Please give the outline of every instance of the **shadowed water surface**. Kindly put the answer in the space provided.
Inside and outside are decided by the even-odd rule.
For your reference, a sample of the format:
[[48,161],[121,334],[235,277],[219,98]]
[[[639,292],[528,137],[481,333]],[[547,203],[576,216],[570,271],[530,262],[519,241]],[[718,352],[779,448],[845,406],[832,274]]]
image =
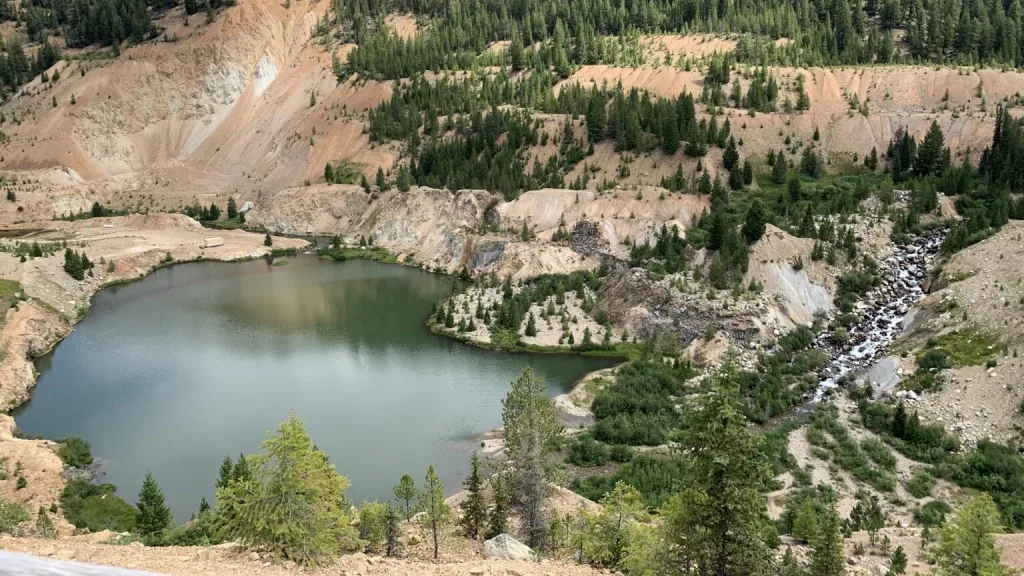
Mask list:
[[146,470],[153,471],[179,521],[187,519],[203,496],[212,499],[218,466],[226,454],[255,453],[264,437],[294,410],[306,423],[311,436],[352,483],[352,499],[387,499],[401,474],[410,472],[419,484],[429,463],[436,466],[449,492],[457,489],[476,435],[501,424],[501,404],[510,382],[529,365],[546,380],[550,395],[561,393],[586,372],[612,364],[612,360],[560,355],[509,354],[476,349],[430,333],[423,325],[432,303],[450,294],[453,280],[412,268],[362,261],[329,263],[301,255],[276,268],[261,260],[244,263],[190,263],[161,270],[138,282],[105,290],[95,295],[89,314],[53,352],[36,363],[41,374],[31,401],[15,418],[25,433],[55,438],[79,435],[91,443],[94,455],[103,458],[104,481],[115,484],[121,496],[133,503]]

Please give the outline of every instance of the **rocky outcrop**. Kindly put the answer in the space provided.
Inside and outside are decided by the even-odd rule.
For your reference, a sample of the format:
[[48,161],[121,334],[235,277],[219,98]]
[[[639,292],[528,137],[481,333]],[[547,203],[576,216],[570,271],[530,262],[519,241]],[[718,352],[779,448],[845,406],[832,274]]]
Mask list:
[[488,558],[497,558],[513,560],[530,560],[533,556],[533,551],[527,546],[506,533],[502,533],[495,537],[485,541],[482,547],[482,554]]
[[644,340],[656,334],[674,335],[679,344],[684,347],[705,333],[709,326],[717,332],[727,332],[734,341],[751,343],[761,331],[760,317],[767,311],[763,302],[742,300],[726,305],[725,300],[710,300],[702,293],[683,292],[672,287],[666,280],[654,281],[649,278],[647,272],[641,269],[623,269],[612,273],[604,279],[598,292],[598,306],[609,315],[613,325],[622,326]]
[[35,384],[35,371],[32,359],[41,355],[51,348],[67,333],[69,328],[64,319],[54,312],[25,300],[7,311],[0,339],[4,344],[2,360],[0,360],[0,408],[6,410],[17,406],[27,401]]
[[600,236],[598,229],[592,222],[586,219],[581,219],[575,224],[571,233],[570,244],[573,250],[579,253],[588,255],[596,252],[607,245]]

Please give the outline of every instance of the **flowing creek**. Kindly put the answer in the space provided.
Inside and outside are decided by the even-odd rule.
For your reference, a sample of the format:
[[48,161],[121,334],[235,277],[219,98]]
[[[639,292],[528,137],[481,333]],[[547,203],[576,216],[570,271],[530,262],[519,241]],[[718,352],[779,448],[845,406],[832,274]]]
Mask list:
[[501,353],[475,348],[429,332],[423,324],[433,303],[452,293],[453,279],[408,267],[363,261],[323,262],[312,256],[297,256],[276,267],[263,260],[241,263],[191,263],[160,270],[138,282],[103,290],[95,296],[88,315],[53,353],[37,360],[40,376],[31,401],[15,415],[24,433],[52,438],[83,436],[102,460],[100,481],[113,483],[122,497],[133,503],[147,469],[155,474],[179,522],[196,510],[201,497],[212,498],[219,465],[224,456],[258,452],[262,439],[293,411],[305,422],[312,438],[351,481],[350,498],[387,500],[401,475],[408,472],[420,483],[428,465],[435,465],[449,493],[459,489],[476,437],[501,424],[501,401],[511,383],[528,365],[546,381],[551,396],[566,392],[582,374],[615,364],[618,360],[575,356]]
[[831,360],[813,395],[814,402],[820,401],[829,390],[836,388],[841,378],[851,372],[858,373],[869,368],[887,353],[891,344],[904,331],[908,311],[925,296],[922,286],[943,240],[943,233],[934,233],[928,236],[916,237],[905,246],[897,246],[889,257],[879,263],[884,280],[855,306],[863,318],[850,331],[850,344],[840,349],[830,342],[830,334],[823,332],[817,337],[815,345],[829,352]]

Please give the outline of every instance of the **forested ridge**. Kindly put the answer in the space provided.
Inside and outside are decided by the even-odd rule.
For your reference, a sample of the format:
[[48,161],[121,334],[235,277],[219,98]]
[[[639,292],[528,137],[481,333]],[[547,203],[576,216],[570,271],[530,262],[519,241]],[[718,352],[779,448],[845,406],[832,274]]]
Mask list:
[[[1020,2],[933,0],[815,0],[751,2],[739,1],[685,0],[612,2],[607,0],[532,2],[527,0],[474,2],[338,1],[332,3],[332,22],[323,24],[322,32],[333,28],[340,39],[360,44],[349,57],[347,70],[381,78],[406,77],[419,70],[464,69],[493,41],[511,40],[507,56],[514,70],[544,64],[566,76],[572,65],[610,62],[634,49],[637,33],[735,32],[749,35],[738,53],[754,62],[794,65],[820,65],[886,63],[904,58],[894,52],[893,29],[906,29],[910,60],[920,62],[1021,64],[1023,11]],[[431,19],[431,30],[412,39],[401,39],[381,23],[382,16],[399,10]],[[788,38],[781,46],[758,40]],[[482,62],[492,61],[492,55],[484,55]]]

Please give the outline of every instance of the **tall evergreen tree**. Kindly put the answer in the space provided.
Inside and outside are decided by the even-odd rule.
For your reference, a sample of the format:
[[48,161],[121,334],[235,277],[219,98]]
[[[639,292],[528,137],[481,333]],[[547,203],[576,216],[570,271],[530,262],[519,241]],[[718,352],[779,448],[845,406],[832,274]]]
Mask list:
[[701,547],[698,557],[705,559],[708,575],[727,576],[738,574],[764,574],[772,562],[764,537],[765,502],[762,492],[771,476],[760,447],[760,437],[748,429],[743,410],[743,401],[737,386],[738,373],[735,359],[730,357],[713,377],[710,393],[697,399],[688,411],[688,428],[683,434],[681,448],[688,476],[687,485],[694,487],[698,492],[693,511],[697,522],[704,527],[704,537],[696,545]]
[[141,488],[136,506],[136,532],[145,540],[159,540],[164,530],[170,527],[171,521],[171,513],[169,508],[165,505],[164,496],[152,474],[147,471]]
[[470,471],[463,483],[467,496],[461,506],[462,516],[460,523],[464,534],[471,539],[476,539],[483,535],[487,521],[488,510],[483,491],[483,481],[481,468],[482,464],[475,450],[470,458]]
[[843,537],[841,531],[841,523],[833,502],[826,512],[818,529],[817,537],[813,541],[809,574],[813,576],[843,576],[845,572],[845,556],[843,546]]
[[385,556],[390,557],[394,557],[401,553],[402,547],[402,543],[401,539],[402,535],[400,524],[400,516],[397,510],[389,502],[386,506],[384,519],[385,525]]
[[938,173],[943,168],[942,164],[942,160],[944,145],[944,138],[941,130],[936,121],[933,121],[929,129],[917,150],[917,154],[913,165],[914,173],[918,176],[925,176]]
[[400,482],[392,489],[396,500],[404,506],[405,517],[407,521],[411,518],[412,511],[411,504],[412,500],[416,498],[416,489],[414,480],[410,475],[405,474],[400,478]]
[[228,485],[232,478],[233,462],[229,455],[225,457],[220,466],[218,479],[216,483],[216,488],[223,488]]
[[426,474],[423,487],[419,494],[418,507],[424,514],[423,526],[429,531],[433,546],[433,556],[435,560],[439,559],[440,538],[443,530],[451,522],[452,512],[444,498],[442,482],[431,465]]
[[992,498],[986,493],[981,493],[957,511],[956,515],[943,529],[934,552],[941,576],[999,576],[1013,573],[1001,564],[1000,551],[996,548],[994,535],[1002,531],[999,512]]
[[754,243],[762,237],[766,229],[766,216],[763,206],[759,200],[755,198],[748,207],[745,220],[741,230],[748,243]]
[[495,475],[491,482],[494,498],[494,504],[489,513],[486,537],[492,538],[500,534],[509,532],[509,496],[506,482],[502,479],[500,475]]

